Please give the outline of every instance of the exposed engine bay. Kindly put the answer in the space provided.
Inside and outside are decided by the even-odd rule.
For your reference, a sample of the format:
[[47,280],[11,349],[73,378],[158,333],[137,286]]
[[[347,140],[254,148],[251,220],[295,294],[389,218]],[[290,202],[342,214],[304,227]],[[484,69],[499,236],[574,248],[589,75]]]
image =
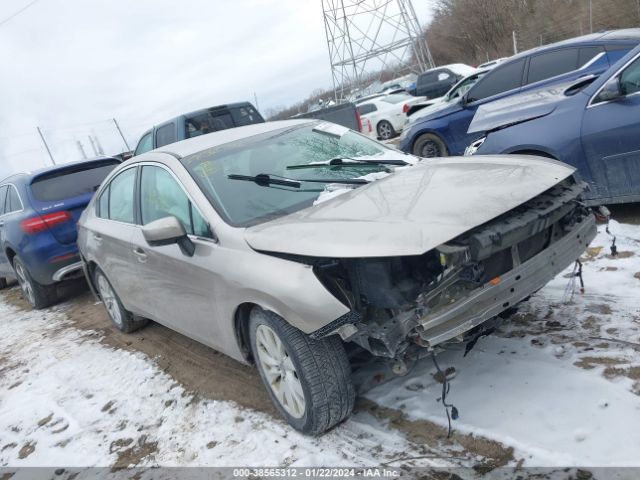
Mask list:
[[337,333],[346,341],[353,342],[376,356],[392,359],[402,359],[416,349],[430,351],[447,342],[467,341],[498,315],[511,311],[516,304],[533,294],[564,268],[575,262],[595,235],[595,223],[592,213],[578,200],[586,185],[569,178],[540,195],[501,216],[419,256],[408,256],[342,259],[301,257],[286,255],[287,258],[312,265],[316,275],[327,289],[351,311],[310,335],[315,338]]

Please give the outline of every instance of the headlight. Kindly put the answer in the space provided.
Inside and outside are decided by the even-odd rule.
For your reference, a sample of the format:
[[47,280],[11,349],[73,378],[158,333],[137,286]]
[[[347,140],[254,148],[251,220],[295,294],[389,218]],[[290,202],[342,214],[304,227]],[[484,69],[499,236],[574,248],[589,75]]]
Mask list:
[[466,156],[470,156],[475,154],[476,152],[485,141],[487,137],[485,136],[473,142],[465,149],[464,154]]

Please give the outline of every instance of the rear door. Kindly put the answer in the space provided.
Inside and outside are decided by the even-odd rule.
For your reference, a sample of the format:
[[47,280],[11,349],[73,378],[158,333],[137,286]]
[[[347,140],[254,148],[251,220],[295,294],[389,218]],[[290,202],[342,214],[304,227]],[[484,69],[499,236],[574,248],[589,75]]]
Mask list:
[[149,317],[173,329],[211,345],[219,345],[219,330],[214,299],[219,276],[210,269],[209,261],[216,247],[210,228],[177,179],[165,165],[145,162],[141,167],[141,174],[139,194],[140,221],[142,225],[171,215],[179,219],[196,247],[195,254],[191,257],[184,255],[177,244],[149,247],[139,227],[134,233],[132,241],[135,260],[134,265],[145,287],[140,290],[139,304],[143,304]]
[[83,163],[44,173],[35,177],[29,187],[32,205],[36,211],[47,223],[49,229],[58,242],[62,244],[72,244],[76,242],[77,236],[76,225],[81,214],[102,182],[113,169],[120,163],[116,160],[112,159],[97,162]]
[[131,240],[134,232],[137,228],[134,199],[138,167],[132,166],[117,173],[101,191],[94,205],[96,209],[96,214],[87,226],[86,250],[91,253],[100,267],[104,272],[126,309],[138,313],[143,313],[143,307],[139,301],[141,295],[140,291],[144,289],[144,279],[138,278],[133,256]]
[[611,198],[615,201],[637,201],[640,195],[640,57],[637,57],[617,75],[623,96],[612,101],[600,100],[598,91],[584,112],[582,128],[582,144],[595,184],[595,191],[597,198]]

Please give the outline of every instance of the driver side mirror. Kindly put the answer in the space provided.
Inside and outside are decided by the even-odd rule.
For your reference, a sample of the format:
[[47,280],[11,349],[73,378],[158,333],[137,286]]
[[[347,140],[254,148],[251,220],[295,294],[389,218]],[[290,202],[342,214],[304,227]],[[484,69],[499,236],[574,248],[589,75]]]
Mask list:
[[169,216],[153,221],[142,227],[142,232],[145,239],[150,246],[161,246],[173,244],[177,244],[184,255],[191,257],[195,254],[195,245],[188,236],[183,224],[174,216]]
[[615,100],[623,96],[622,90],[619,77],[615,76],[607,81],[598,95],[597,100],[598,102],[611,101]]

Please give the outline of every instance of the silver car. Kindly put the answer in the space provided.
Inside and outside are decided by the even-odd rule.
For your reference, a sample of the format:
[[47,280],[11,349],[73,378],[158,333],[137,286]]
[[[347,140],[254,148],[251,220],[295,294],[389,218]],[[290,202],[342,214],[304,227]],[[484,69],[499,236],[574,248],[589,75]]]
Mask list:
[[245,126],[186,140],[137,156],[115,169],[103,183],[80,219],[78,240],[87,276],[117,328],[130,333],[151,319],[243,362],[255,364],[278,410],[295,429],[317,435],[349,416],[356,398],[349,359],[375,356],[401,375],[413,361],[451,342],[474,341],[504,315],[578,258],[596,233],[593,215],[578,202],[585,185],[574,180],[572,168],[552,160],[522,156],[454,157],[421,161],[347,129],[326,122],[299,120]]

